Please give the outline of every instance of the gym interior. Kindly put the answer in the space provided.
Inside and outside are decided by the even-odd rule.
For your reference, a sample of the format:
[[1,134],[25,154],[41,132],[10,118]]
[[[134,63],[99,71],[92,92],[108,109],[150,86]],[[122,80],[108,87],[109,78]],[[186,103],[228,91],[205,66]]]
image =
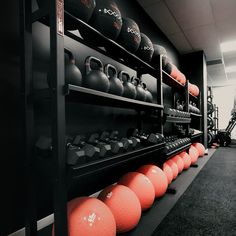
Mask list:
[[236,170],[236,82],[236,0],[230,0],[49,0],[11,0],[6,2],[2,12],[1,75],[1,145],[1,213],[0,235],[23,236],[115,236],[164,236],[168,235],[193,236],[236,236]]

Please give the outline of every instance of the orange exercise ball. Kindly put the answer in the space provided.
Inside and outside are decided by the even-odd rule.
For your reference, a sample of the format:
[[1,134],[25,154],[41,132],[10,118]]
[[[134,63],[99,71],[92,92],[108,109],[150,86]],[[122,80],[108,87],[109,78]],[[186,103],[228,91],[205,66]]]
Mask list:
[[172,69],[170,74],[171,78],[172,76],[176,81],[178,76],[178,71],[179,71],[177,67],[173,64],[172,65]]
[[191,158],[188,153],[184,152],[183,152],[179,154],[183,161],[184,165],[184,170],[187,170],[191,165]]
[[126,232],[134,228],[138,223],[140,219],[141,215],[141,207],[140,202],[138,198],[134,192],[129,188],[123,185],[118,184],[116,185],[111,185],[107,187],[99,194],[98,199],[102,200],[110,209],[114,216],[116,223],[116,225],[117,233],[121,233]]
[[177,178],[178,174],[178,168],[177,164],[172,160],[170,159],[165,162],[165,163],[171,167],[173,175],[173,180]]
[[193,84],[191,85],[192,89],[192,93],[194,96],[198,96],[199,94],[199,89],[197,85]]
[[[67,204],[68,231],[68,236],[92,236],[90,235],[99,236],[116,236],[116,224],[115,219],[110,209],[101,201],[95,198],[89,197],[80,197],[72,200]],[[53,229],[52,235],[54,235],[54,224]]]
[[183,171],[184,165],[182,158],[178,155],[176,155],[172,158],[170,159],[172,160],[177,164],[178,168],[178,174],[179,174]]
[[205,153],[205,149],[204,145],[198,142],[199,143],[194,143],[193,146],[197,149],[199,153],[199,157],[203,157]]
[[142,210],[145,210],[151,207],[155,199],[155,191],[154,187],[151,182],[144,174],[137,172],[129,172],[121,177],[118,182],[118,184],[124,185],[131,189],[137,196],[140,202]]
[[168,164],[164,163],[163,166],[163,171],[165,174],[167,178],[168,182],[168,184],[172,184],[171,183],[173,179],[173,173],[171,168]]
[[155,197],[160,197],[164,195],[167,189],[168,185],[168,181],[166,176],[162,170],[158,167],[154,165],[142,165],[137,171],[147,176],[152,183],[154,187],[155,191]]
[[196,148],[192,145],[191,146],[189,149],[189,155],[191,159],[191,164],[195,164],[197,162],[199,154]]

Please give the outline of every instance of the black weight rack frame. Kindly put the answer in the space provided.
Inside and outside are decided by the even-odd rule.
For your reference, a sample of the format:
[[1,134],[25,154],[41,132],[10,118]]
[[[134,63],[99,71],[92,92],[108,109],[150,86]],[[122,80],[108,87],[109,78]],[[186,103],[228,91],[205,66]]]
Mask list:
[[[173,88],[174,92],[185,93],[186,112],[190,111],[188,105],[190,99],[199,99],[188,93],[188,80],[185,86],[176,81],[162,69],[162,58],[160,55],[160,63],[158,69],[154,68],[150,65],[129,52],[115,42],[105,37],[100,33],[82,21],[75,18],[64,10],[64,0],[50,0],[50,9],[40,9],[32,13],[32,4],[31,0],[20,0],[20,15],[22,47],[21,55],[22,81],[22,98],[24,107],[25,129],[25,150],[28,181],[27,186],[27,190],[28,202],[26,220],[26,235],[32,236],[37,235],[36,198],[34,194],[34,146],[36,138],[34,131],[34,98],[35,94],[46,92],[47,96],[50,96],[52,116],[51,117],[51,133],[53,149],[52,151],[53,159],[53,194],[54,224],[55,236],[67,236],[67,187],[68,175],[72,179],[76,179],[78,176],[90,174],[100,169],[110,168],[116,165],[121,165],[127,162],[144,156],[148,154],[162,151],[165,147],[165,143],[155,145],[135,151],[90,163],[72,168],[68,171],[66,167],[66,147],[65,149],[66,137],[65,108],[68,100],[77,101],[78,103],[85,102],[92,104],[103,106],[110,106],[133,109],[137,110],[138,120],[138,127],[141,127],[142,120],[141,111],[152,110],[157,111],[157,118],[155,118],[157,125],[157,132],[163,134],[164,119],[163,108],[163,83]],[[101,53],[118,61],[128,66],[136,71],[138,76],[144,74],[149,74],[157,79],[157,103],[147,103],[81,87],[70,85],[65,85],[64,70],[64,37],[69,37],[80,43],[87,45]],[[46,91],[34,91],[33,86],[32,59],[32,22],[39,21],[44,24],[48,25],[50,29],[50,70],[51,88]],[[64,14],[71,18],[78,26],[89,33],[96,35],[104,44],[121,52],[126,61],[121,61],[113,55],[91,45],[69,31],[64,31]],[[189,148],[189,144],[163,157],[163,160],[174,153],[176,154]],[[176,118],[170,122],[182,122],[188,125],[188,130],[191,121],[188,119],[179,120]]]

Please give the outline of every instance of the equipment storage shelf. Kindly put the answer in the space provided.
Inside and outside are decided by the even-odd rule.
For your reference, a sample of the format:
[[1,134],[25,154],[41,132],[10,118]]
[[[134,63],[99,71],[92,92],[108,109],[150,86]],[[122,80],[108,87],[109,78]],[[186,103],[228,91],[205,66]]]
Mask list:
[[203,134],[203,132],[199,132],[201,133],[193,134],[191,136],[191,140],[195,140],[194,139],[202,136]]
[[178,117],[166,116],[165,122],[176,123],[182,123],[185,124],[183,123],[188,124],[191,122],[191,118],[186,118]]
[[190,112],[192,118],[193,117],[197,117],[201,118],[203,116],[201,114],[191,113]]
[[164,83],[169,86],[173,88],[180,93],[184,93],[185,91],[185,86],[184,86],[173,78],[166,72],[163,70],[162,69],[163,83]]
[[154,145],[147,147],[141,148],[137,150],[106,158],[86,164],[78,166],[74,166],[69,168],[69,178],[71,179],[75,179],[81,176],[88,175],[119,165],[124,164],[131,161],[135,159],[143,158],[144,155],[154,154],[156,152],[163,150],[165,146],[165,143],[162,143]]
[[176,149],[172,151],[165,154],[164,156],[166,160],[172,157],[173,156],[178,154],[182,152],[183,151],[184,151],[190,147],[191,145],[191,143],[187,144]]
[[[84,177],[91,177],[95,184],[101,180],[92,178],[98,174],[107,179],[106,171],[112,172],[117,168],[125,169],[125,167],[143,162],[148,163],[149,158],[156,158],[157,164],[189,148],[191,143],[186,144],[168,153],[165,153],[166,144],[163,140],[158,144],[142,147],[138,149],[97,160],[78,165],[67,165],[67,148],[65,144],[68,134],[81,131],[81,135],[93,129],[108,129],[108,119],[113,118],[111,125],[118,126],[124,137],[125,129],[121,121],[125,120],[125,125],[135,125],[141,131],[147,127],[152,133],[164,135],[164,122],[189,124],[192,118],[172,117],[163,114],[163,88],[165,84],[171,87],[174,92],[184,95],[184,99],[187,105],[190,99],[198,99],[188,93],[188,80],[185,86],[175,80],[161,68],[162,62],[162,55],[156,68],[107,37],[94,28],[64,10],[64,0],[50,0],[50,7],[38,10],[32,14],[31,0],[22,0],[22,10],[21,14],[23,27],[24,52],[26,56],[24,60],[26,70],[24,76],[26,86],[29,90],[24,95],[26,107],[25,114],[37,122],[30,122],[27,131],[32,133],[27,141],[31,144],[27,147],[28,163],[35,162],[35,144],[32,140],[37,139],[36,135],[41,135],[46,127],[51,139],[51,151],[52,155],[49,169],[54,185],[52,189],[52,198],[55,226],[54,224],[55,236],[67,236],[67,203],[69,196],[68,182],[78,183]],[[131,71],[135,72],[138,78],[145,74],[149,74],[153,77],[156,87],[152,86],[153,96],[156,100],[155,103],[145,102],[70,84],[65,84],[65,48],[67,41],[73,42],[79,56],[82,48],[87,48],[86,53],[89,51],[102,57],[104,61],[113,59],[118,66],[119,70],[125,66]],[[38,90],[33,89],[34,80],[32,65],[33,58],[32,41],[32,25],[26,19],[49,28],[49,52],[50,58],[48,64],[50,69],[49,78],[53,89],[49,88]],[[37,235],[37,225],[35,213],[38,206],[32,206],[30,202],[27,208],[32,209],[26,216],[28,235]],[[103,113],[98,122],[88,123],[87,116],[81,117],[85,114],[94,115],[89,106],[83,104],[95,105],[104,107],[93,107],[96,115]],[[80,34],[64,29],[64,18],[70,21],[78,30]],[[45,99],[51,101],[34,106],[37,99]],[[150,122],[145,124],[143,113],[151,118],[156,117]],[[29,198],[34,196],[33,189],[29,188],[27,193]],[[41,130],[39,119],[45,119],[45,125]],[[135,111],[129,111],[122,109],[111,109],[112,107],[132,109]],[[148,219],[148,211],[141,217]],[[38,110],[31,115],[32,107]],[[45,113],[43,112],[44,105],[48,106]],[[82,122],[78,125],[78,117]],[[35,172],[31,168],[28,173]],[[85,57],[84,50],[81,58]],[[156,152],[161,155],[155,157]],[[71,114],[78,115],[73,118]],[[76,61],[76,66],[81,64]],[[32,168],[27,162],[27,167]],[[141,223],[138,227],[143,227]],[[83,188],[79,189],[84,192]]]
[[158,104],[145,102],[128,98],[123,97],[103,92],[87,88],[75,86],[73,85],[69,85],[65,87],[65,92],[67,95],[66,99],[69,101],[74,102],[81,102],[89,104],[108,106],[113,107],[117,107],[135,109],[139,110],[158,109],[163,109],[163,106]]

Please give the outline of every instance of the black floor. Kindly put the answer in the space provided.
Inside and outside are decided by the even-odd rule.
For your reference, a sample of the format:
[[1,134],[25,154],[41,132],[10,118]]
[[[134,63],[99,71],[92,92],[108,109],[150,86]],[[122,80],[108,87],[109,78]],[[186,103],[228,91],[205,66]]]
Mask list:
[[177,203],[159,225],[152,235],[155,236],[198,236],[202,235],[207,236],[236,236],[236,148],[232,147],[225,148],[219,148],[208,162],[203,168],[196,178],[192,183],[187,190],[181,197]]

